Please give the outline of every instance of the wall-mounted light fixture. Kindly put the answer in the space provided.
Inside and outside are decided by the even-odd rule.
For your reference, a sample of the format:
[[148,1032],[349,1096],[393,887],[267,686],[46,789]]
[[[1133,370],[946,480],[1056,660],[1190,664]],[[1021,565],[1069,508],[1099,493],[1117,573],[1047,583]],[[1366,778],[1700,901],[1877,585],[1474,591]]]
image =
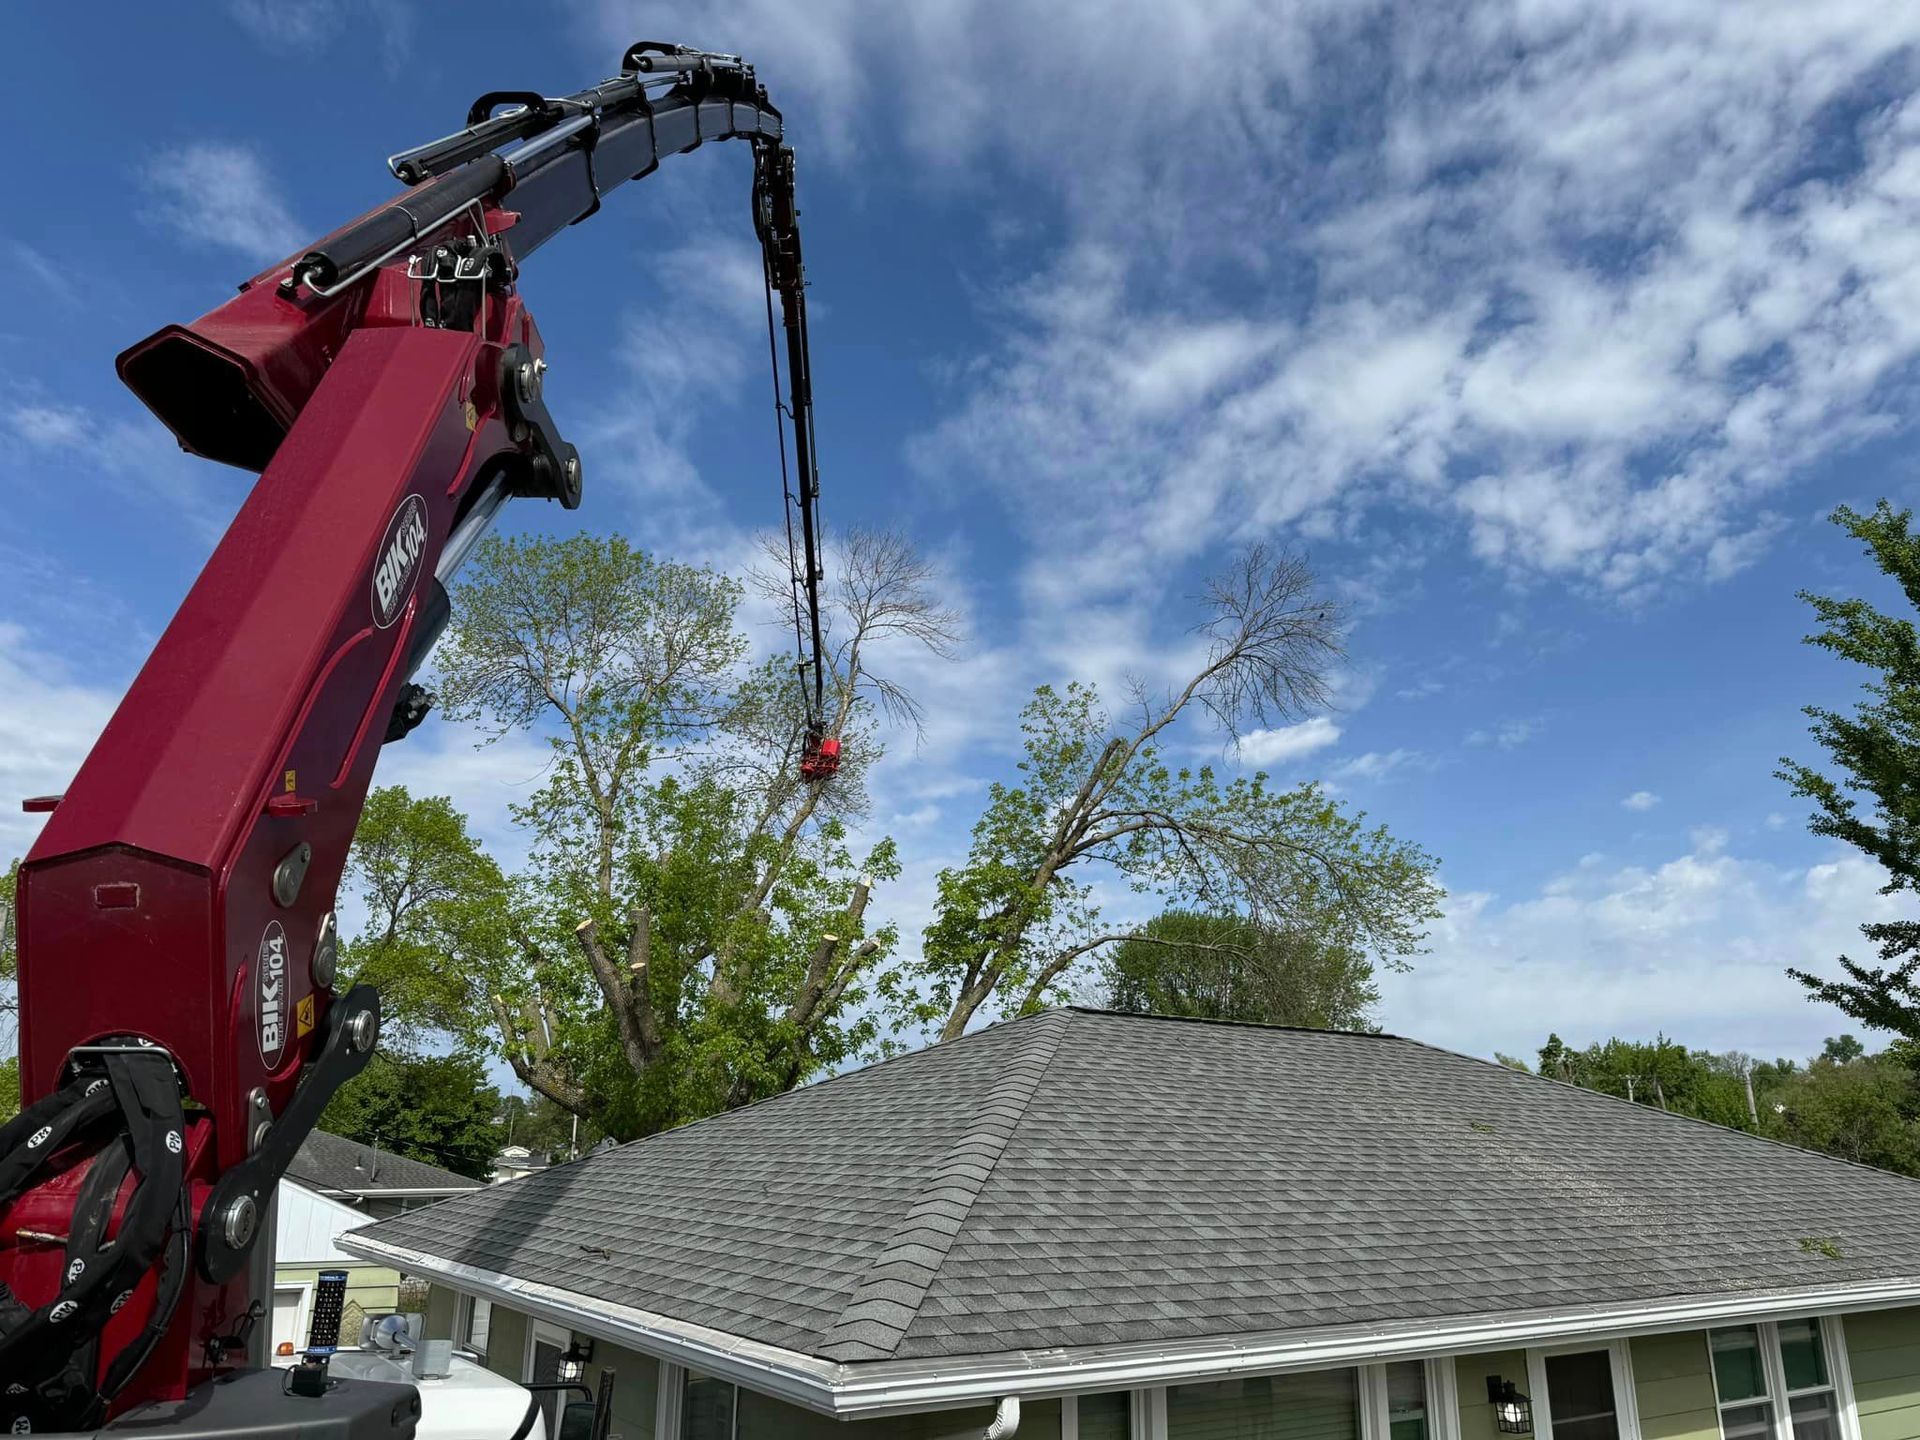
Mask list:
[[1489,1402],[1493,1408],[1498,1430],[1505,1434],[1529,1434],[1533,1427],[1530,1397],[1518,1391],[1514,1383],[1490,1374],[1487,1379]]
[[594,1343],[592,1339],[575,1336],[571,1339],[568,1349],[558,1363],[557,1378],[564,1382],[576,1382],[582,1379],[592,1358]]

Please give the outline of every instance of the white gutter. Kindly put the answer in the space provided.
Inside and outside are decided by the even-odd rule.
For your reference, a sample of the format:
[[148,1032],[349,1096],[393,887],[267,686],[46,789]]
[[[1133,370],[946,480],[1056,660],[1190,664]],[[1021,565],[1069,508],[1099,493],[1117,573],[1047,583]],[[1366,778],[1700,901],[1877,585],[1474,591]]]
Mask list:
[[1021,1421],[1021,1405],[1018,1397],[1009,1396],[1001,1399],[992,1420],[984,1430],[982,1440],[1006,1440],[1018,1431]]
[[1780,1317],[1920,1305],[1920,1276],[1843,1285],[1367,1325],[1259,1332],[1178,1341],[1008,1352],[1002,1354],[841,1364],[673,1318],[404,1249],[354,1231],[335,1238],[339,1248],[495,1300],[537,1316],[835,1417],[853,1418],[995,1403],[1027,1397],[1138,1388],[1240,1375],[1319,1369],[1391,1359],[1504,1350],[1565,1339],[1607,1339]]

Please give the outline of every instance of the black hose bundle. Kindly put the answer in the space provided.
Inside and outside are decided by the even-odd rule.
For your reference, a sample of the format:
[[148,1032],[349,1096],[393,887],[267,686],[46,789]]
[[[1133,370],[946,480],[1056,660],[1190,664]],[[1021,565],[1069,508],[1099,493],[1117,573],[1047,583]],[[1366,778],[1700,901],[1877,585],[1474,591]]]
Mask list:
[[[166,1329],[187,1279],[190,1233],[185,1176],[185,1123],[176,1069],[165,1050],[132,1044],[77,1051],[67,1083],[0,1127],[0,1211],[14,1203],[58,1154],[71,1159],[84,1148],[94,1159],[79,1191],[65,1243],[61,1289],[47,1304],[31,1308],[0,1282],[0,1422],[14,1429],[90,1428],[103,1422],[107,1405],[144,1362]],[[99,1372],[100,1335],[158,1261],[163,1263],[148,1324]],[[137,1176],[118,1231],[107,1235],[127,1175]]]

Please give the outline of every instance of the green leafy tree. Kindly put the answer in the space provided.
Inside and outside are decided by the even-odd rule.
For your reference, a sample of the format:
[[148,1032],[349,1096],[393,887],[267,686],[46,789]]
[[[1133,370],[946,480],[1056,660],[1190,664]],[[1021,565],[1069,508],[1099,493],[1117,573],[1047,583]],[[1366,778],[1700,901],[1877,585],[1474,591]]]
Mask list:
[[911,696],[874,670],[876,654],[950,646],[954,620],[931,597],[931,571],[898,537],[855,532],[839,545],[829,599],[827,733],[845,738],[847,759],[831,785],[809,784],[798,775],[806,721],[789,660],[751,664],[735,617],[741,586],[712,572],[655,560],[613,538],[490,540],[475,555],[438,660],[443,711],[501,734],[532,731],[549,749],[544,784],[513,816],[530,841],[529,863],[509,875],[484,855],[446,803],[391,791],[369,806],[349,869],[374,921],[351,949],[360,972],[390,987],[401,1034],[438,1034],[457,1046],[500,1057],[532,1091],[610,1135],[638,1136],[765,1096],[862,1052],[877,1039],[868,991],[895,944],[892,928],[865,922],[871,889],[899,872],[890,840],[855,851],[850,827],[863,813],[876,712],[914,718]]
[[1852,1034],[1844,1034],[1837,1037],[1829,1037],[1824,1043],[1820,1059],[1843,1065],[1863,1057],[1866,1053],[1865,1046]]
[[1804,1066],[1788,1058],[1763,1063],[1741,1053],[1693,1051],[1662,1036],[1647,1044],[1614,1039],[1576,1050],[1552,1034],[1539,1053],[1539,1073],[1610,1094],[1880,1168],[1920,1175],[1920,1082],[1910,1061],[1920,1048],[1902,1041],[1879,1055],[1869,1055],[1851,1035],[1829,1038],[1821,1055]]
[[[1800,593],[1822,625],[1807,641],[1865,668],[1875,676],[1864,686],[1867,696],[1850,715],[1810,706],[1811,730],[1842,778],[1783,757],[1778,775],[1816,808],[1808,828],[1815,834],[1844,840],[1880,864],[1888,878],[1883,894],[1920,892],[1920,638],[1910,617],[1887,615],[1866,600]],[[1789,971],[1817,999],[1834,1005],[1867,1026],[1920,1040],[1920,920],[1894,920],[1863,923],[1862,934],[1877,948],[1879,965],[1839,957],[1844,979],[1832,980],[1795,969]],[[1911,510],[1895,510],[1883,499],[1870,515],[1841,506],[1831,518],[1862,543],[1884,573],[1898,584],[1910,606],[1920,606],[1920,538],[1913,535]]]
[[1553,1033],[1538,1052],[1538,1074],[1639,1103],[1749,1131],[1759,1127],[1757,1108],[1748,1106],[1747,1081],[1753,1062],[1737,1051],[1722,1055],[1692,1050],[1659,1034],[1652,1042],[1636,1042],[1613,1038],[1578,1050],[1569,1046]]
[[1021,715],[1025,742],[1018,783],[992,785],[965,863],[939,873],[934,917],[923,935],[923,967],[911,995],[897,995],[906,1021],[936,1026],[942,1039],[960,1035],[991,1000],[1008,1013],[1030,1012],[1064,992],[1064,978],[1075,963],[1140,933],[1105,921],[1094,883],[1103,876],[1208,912],[1240,914],[1265,931],[1313,933],[1328,945],[1362,952],[1396,968],[1417,950],[1440,899],[1432,857],[1345,810],[1315,785],[1275,789],[1264,774],[1228,778],[1211,767],[1178,764],[1167,744],[1182,723],[1208,716],[1231,731],[1295,717],[1327,702],[1326,671],[1340,651],[1340,621],[1301,560],[1254,547],[1209,587],[1203,603],[1204,656],[1184,684],[1161,695],[1135,684],[1125,721],[1115,721],[1090,685],[1042,686]]
[[1329,943],[1310,931],[1266,929],[1240,916],[1169,911],[1148,922],[1137,934],[1110,948],[1102,965],[1107,1005],[1116,1010],[1321,1028],[1367,1029],[1379,994],[1372,982],[1372,964],[1365,952]]
[[1880,1055],[1838,1060],[1822,1055],[1770,1096],[1768,1132],[1783,1140],[1860,1163],[1909,1174],[1920,1174],[1920,1095],[1912,1069],[1893,1055]]
[[499,1142],[495,1121],[500,1097],[486,1079],[485,1065],[474,1055],[399,1057],[382,1049],[363,1072],[341,1087],[324,1111],[318,1128],[472,1178],[487,1179]]

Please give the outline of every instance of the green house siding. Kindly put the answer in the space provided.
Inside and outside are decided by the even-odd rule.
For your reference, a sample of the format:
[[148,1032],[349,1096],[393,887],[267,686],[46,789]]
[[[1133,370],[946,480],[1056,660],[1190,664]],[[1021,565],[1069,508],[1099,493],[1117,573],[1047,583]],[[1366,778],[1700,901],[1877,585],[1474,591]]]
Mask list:
[[1843,1321],[1846,1346],[1862,1440],[1920,1440],[1920,1309],[1906,1308],[1848,1315]]
[[274,1280],[275,1286],[316,1285],[322,1271],[345,1269],[348,1275],[346,1294],[347,1313],[343,1317],[343,1343],[358,1343],[358,1321],[352,1309],[357,1306],[360,1314],[393,1312],[398,1308],[400,1274],[391,1267],[367,1265],[289,1265],[275,1267]]
[[1705,1332],[1694,1332],[1638,1337],[1629,1342],[1635,1394],[1643,1440],[1719,1440],[1719,1422]]
[[426,1339],[454,1339],[454,1326],[458,1311],[458,1293],[442,1286],[430,1285],[424,1321]]
[[1524,1392],[1527,1386],[1527,1360],[1524,1352],[1516,1350],[1458,1357],[1455,1363],[1459,1406],[1460,1440],[1505,1440],[1498,1430],[1488,1396],[1487,1378],[1494,1375],[1513,1382]]
[[597,1390],[601,1370],[610,1368],[615,1372],[611,1432],[625,1440],[654,1440],[658,1397],[659,1362],[654,1358],[604,1342],[596,1342],[592,1361],[587,1366],[586,1382]]
[[524,1370],[525,1352],[529,1321],[525,1314],[495,1303],[491,1311],[487,1352],[485,1357],[487,1368],[495,1373],[518,1382],[525,1379]]

